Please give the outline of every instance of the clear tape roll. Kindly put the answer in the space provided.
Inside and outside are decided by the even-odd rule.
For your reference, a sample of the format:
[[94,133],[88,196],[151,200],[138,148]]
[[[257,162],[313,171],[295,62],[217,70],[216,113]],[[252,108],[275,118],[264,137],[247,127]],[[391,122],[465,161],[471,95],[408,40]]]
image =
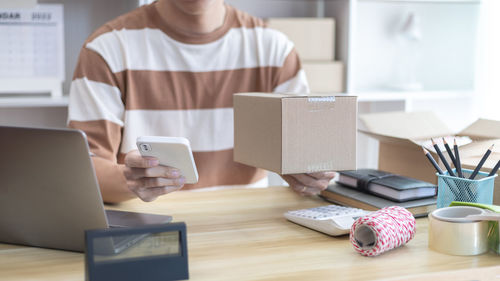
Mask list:
[[367,256],[376,256],[382,253],[401,246],[405,244],[415,236],[415,219],[411,213],[404,208],[397,206],[393,206],[384,208],[368,215],[358,218],[353,224],[350,231],[350,240],[355,250],[362,255]]
[[463,219],[467,215],[473,215],[475,211],[482,212],[482,209],[471,207],[448,207],[435,210],[429,216],[429,247],[434,250],[445,254],[456,255],[476,255],[484,253],[488,250],[488,221],[473,221]]

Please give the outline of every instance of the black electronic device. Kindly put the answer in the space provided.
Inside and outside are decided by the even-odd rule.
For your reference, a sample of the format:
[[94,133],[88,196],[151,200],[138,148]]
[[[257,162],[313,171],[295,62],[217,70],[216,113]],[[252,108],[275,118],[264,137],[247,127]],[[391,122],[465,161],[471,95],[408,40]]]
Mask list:
[[[186,227],[184,222],[121,228],[115,228],[91,230],[85,231],[85,264],[87,281],[118,280],[127,281],[138,280],[151,281],[180,280],[189,279],[187,244]],[[117,251],[113,250],[113,246],[124,240],[130,241],[124,250]]]

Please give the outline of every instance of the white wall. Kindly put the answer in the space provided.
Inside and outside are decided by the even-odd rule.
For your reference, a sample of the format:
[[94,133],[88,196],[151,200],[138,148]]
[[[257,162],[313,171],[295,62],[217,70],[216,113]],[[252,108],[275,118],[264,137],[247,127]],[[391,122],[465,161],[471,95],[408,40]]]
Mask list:
[[[355,91],[371,91],[379,89],[391,89],[394,84],[398,84],[398,78],[404,71],[413,69],[410,64],[414,63],[414,72],[416,80],[422,84],[422,90],[470,90],[474,89],[475,55],[479,11],[480,3],[391,2],[369,1],[363,1],[358,3],[357,23],[355,35],[355,47],[351,50],[356,55],[354,67]],[[411,42],[402,38],[401,33],[405,21],[410,13],[415,14],[417,30],[420,35],[420,40]]]
[[481,98],[479,108],[480,108],[481,116],[486,118],[500,120],[500,53],[500,1],[496,0],[483,0],[483,5],[480,11],[482,15],[480,25],[479,47],[478,54],[479,58],[478,65],[478,71],[476,77],[476,81],[478,85],[478,93]]

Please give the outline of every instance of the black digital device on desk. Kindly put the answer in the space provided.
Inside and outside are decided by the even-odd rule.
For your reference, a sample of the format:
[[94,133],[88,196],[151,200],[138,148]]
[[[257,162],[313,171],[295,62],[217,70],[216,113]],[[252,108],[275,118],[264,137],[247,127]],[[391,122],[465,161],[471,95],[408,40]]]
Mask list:
[[[182,280],[189,279],[187,244],[186,226],[184,222],[121,228],[116,228],[89,230],[85,232],[86,251],[85,256],[86,280],[91,281],[117,280],[126,281],[133,281],[140,280],[149,281]],[[127,248],[118,252],[110,250],[115,240],[124,240],[135,241],[128,244]]]

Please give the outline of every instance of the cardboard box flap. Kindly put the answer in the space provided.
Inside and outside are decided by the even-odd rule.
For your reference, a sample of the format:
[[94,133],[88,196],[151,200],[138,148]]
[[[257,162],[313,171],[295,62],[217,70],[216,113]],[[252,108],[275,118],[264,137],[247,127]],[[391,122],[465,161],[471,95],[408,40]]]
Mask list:
[[414,147],[415,146],[415,142],[406,138],[401,138],[390,136],[379,134],[375,134],[369,131],[358,129],[358,131],[374,138],[382,142],[388,143],[389,144],[393,144],[405,146]]
[[370,133],[386,136],[390,136],[398,138],[416,139],[420,139],[453,134],[453,132],[431,111],[425,112],[397,112],[375,113],[360,115],[360,119],[368,130]]
[[[443,137],[433,138],[440,148],[440,149],[446,156],[446,150],[443,142],[443,138],[446,138],[446,140],[449,144],[453,145],[454,141],[456,141],[459,148],[460,148],[461,156],[463,153],[464,147],[468,147],[468,145],[470,145],[474,142],[467,136],[445,136]],[[432,140],[430,139],[423,139],[421,140],[412,140],[415,144],[424,147],[431,152],[436,153],[436,151],[434,147],[433,148]]]
[[472,139],[500,139],[500,121],[494,120],[483,119],[479,119],[474,122],[466,128],[460,132],[460,135],[470,136]]
[[[479,157],[479,158],[483,156],[491,145],[494,144],[494,146],[492,152],[492,154],[488,157],[492,157],[494,153],[500,154],[500,138],[495,140],[475,141],[460,148],[460,155],[464,157],[462,158],[471,157]],[[495,160],[499,160],[500,158],[498,159]]]
[[[497,163],[500,158],[500,153],[498,152],[494,152],[490,154],[490,155],[483,165],[481,169],[481,171],[491,171],[491,170]],[[474,169],[480,161],[482,157],[482,155],[478,156],[472,156],[464,158],[463,161],[461,158],[462,166],[470,169]]]

